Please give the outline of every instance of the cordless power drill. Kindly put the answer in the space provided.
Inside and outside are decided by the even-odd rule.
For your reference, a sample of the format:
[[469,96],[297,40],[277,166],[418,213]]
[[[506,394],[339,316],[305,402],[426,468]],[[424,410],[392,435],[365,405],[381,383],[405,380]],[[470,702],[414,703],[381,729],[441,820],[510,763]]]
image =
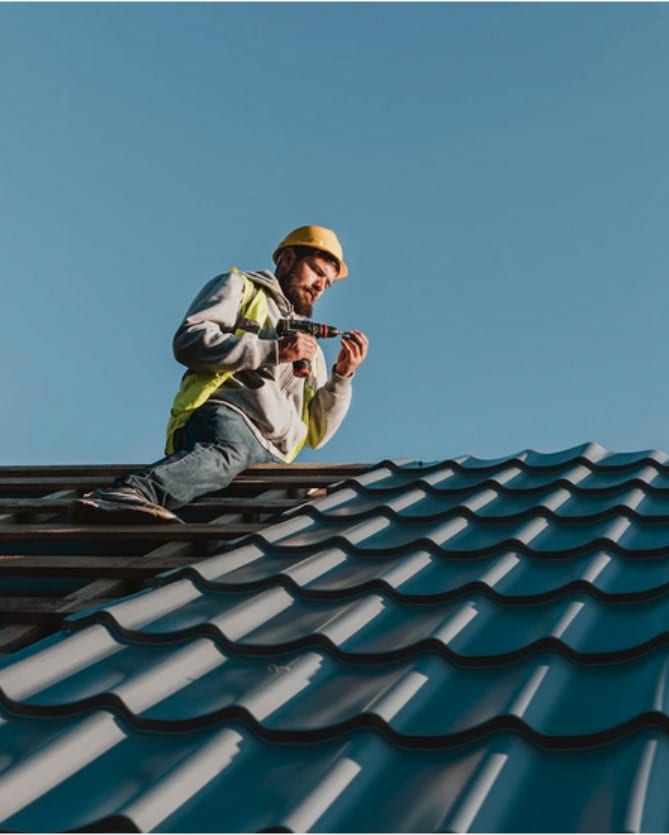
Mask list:
[[[350,331],[342,331],[330,325],[313,322],[308,320],[280,319],[277,324],[277,333],[280,338],[294,332],[301,332],[309,334],[318,339],[329,338],[333,338],[338,336],[349,337]],[[311,371],[311,362],[306,359],[301,359],[293,362],[293,375],[299,377],[307,377]]]

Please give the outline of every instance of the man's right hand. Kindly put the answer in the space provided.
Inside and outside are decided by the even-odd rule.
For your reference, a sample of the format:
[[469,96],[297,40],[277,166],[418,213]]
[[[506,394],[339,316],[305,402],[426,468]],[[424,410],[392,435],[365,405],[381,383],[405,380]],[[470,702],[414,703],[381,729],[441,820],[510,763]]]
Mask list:
[[287,363],[305,359],[311,361],[317,353],[317,344],[316,339],[312,335],[300,332],[291,332],[278,341],[278,359],[279,363]]

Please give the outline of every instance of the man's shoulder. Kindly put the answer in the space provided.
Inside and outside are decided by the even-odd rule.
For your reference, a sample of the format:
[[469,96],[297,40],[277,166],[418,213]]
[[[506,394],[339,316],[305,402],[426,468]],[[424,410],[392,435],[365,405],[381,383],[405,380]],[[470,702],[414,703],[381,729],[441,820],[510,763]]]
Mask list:
[[221,299],[241,296],[242,302],[249,301],[260,291],[264,292],[270,296],[282,311],[289,309],[289,304],[282,292],[281,286],[277,278],[269,270],[249,271],[232,267],[229,271],[220,274],[211,279],[200,292],[199,297],[217,297]]
[[259,271],[236,271],[242,276],[253,284],[255,288],[264,290],[268,292],[278,305],[281,310],[289,309],[290,305],[283,293],[280,283],[274,274],[268,270],[261,270]]
[[258,285],[266,287],[273,290],[280,290],[280,285],[277,278],[271,271],[267,270],[250,271],[248,270],[240,270],[234,267],[230,271]]
[[273,290],[279,286],[277,281],[271,272],[263,270],[261,271],[253,271],[241,270],[233,266],[227,271],[216,275],[207,282],[203,288],[203,292],[215,290],[217,288],[230,287],[243,287],[249,283],[255,286],[262,286]]

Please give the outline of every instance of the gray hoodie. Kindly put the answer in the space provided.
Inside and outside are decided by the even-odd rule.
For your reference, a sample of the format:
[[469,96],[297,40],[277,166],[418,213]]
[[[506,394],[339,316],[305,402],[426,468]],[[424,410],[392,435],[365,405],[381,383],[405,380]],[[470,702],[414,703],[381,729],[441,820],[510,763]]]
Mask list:
[[[245,418],[263,446],[284,461],[308,432],[302,417],[304,398],[304,379],[293,376],[292,363],[278,363],[278,341],[276,326],[280,318],[300,318],[283,294],[278,279],[269,271],[245,272],[245,276],[268,291],[268,317],[259,333],[246,332],[242,337],[233,336],[239,321],[244,285],[243,277],[235,271],[218,276],[211,280],[195,298],[173,340],[174,355],[177,360],[196,372],[235,371],[215,393],[208,402],[219,402],[236,410]],[[320,346],[312,364],[313,369],[309,384],[317,392],[309,407],[310,445],[319,449],[332,437],[348,411],[351,398],[351,379],[327,372],[323,353]]]

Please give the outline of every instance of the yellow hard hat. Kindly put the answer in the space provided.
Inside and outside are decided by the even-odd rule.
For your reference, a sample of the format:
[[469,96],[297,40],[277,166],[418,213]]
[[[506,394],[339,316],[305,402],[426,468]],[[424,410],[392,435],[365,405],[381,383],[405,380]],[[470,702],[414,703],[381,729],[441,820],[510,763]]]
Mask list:
[[281,251],[287,247],[300,246],[312,247],[333,256],[340,263],[336,281],[344,278],[348,275],[348,270],[343,258],[343,250],[341,244],[336,235],[331,229],[324,227],[311,225],[297,228],[290,232],[273,253],[273,262],[277,264]]

